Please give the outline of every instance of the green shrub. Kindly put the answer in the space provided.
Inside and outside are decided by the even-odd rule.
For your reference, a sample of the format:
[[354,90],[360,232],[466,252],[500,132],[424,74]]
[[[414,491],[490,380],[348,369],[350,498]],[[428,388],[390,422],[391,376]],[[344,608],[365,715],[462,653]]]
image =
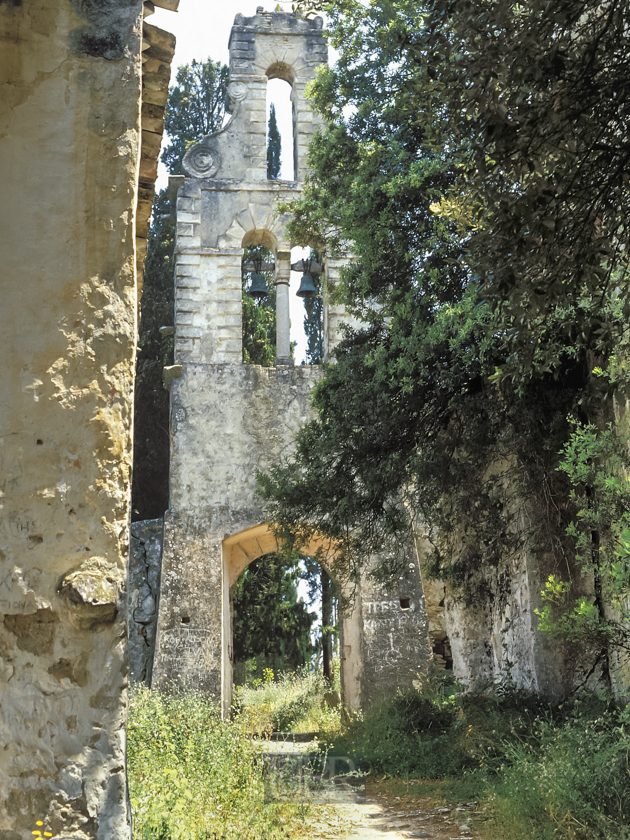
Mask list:
[[237,722],[222,721],[216,705],[196,694],[175,694],[167,696],[140,686],[132,692],[128,728],[128,763],[130,795],[134,820],[134,836],[143,840],[205,840],[209,838],[257,840],[280,840],[304,818],[304,806],[265,802],[265,772],[258,745],[249,738]]
[[484,799],[500,840],[630,840],[630,708],[621,712],[603,698],[586,695],[571,705],[554,708],[534,695],[505,684],[485,693],[464,693],[454,685],[451,677],[432,676],[416,691],[404,691],[351,720],[343,735],[327,746],[337,754],[345,754],[362,761],[373,774],[430,779],[449,779],[465,785],[468,799]]
[[575,703],[563,721],[541,718],[535,720],[529,741],[517,739],[506,745],[504,771],[494,782],[490,799],[495,820],[505,840],[627,840],[630,836],[630,717],[628,710],[620,712],[597,698],[588,698]]
[[365,715],[358,714],[350,722],[342,736],[334,738],[327,748],[338,754],[346,754],[365,763],[366,768],[377,774],[423,777],[429,779],[438,779],[461,773],[467,768],[473,766],[473,760],[461,748],[458,734],[462,728],[460,691],[453,681],[427,677],[421,691],[410,690],[397,693],[394,697],[373,705]]

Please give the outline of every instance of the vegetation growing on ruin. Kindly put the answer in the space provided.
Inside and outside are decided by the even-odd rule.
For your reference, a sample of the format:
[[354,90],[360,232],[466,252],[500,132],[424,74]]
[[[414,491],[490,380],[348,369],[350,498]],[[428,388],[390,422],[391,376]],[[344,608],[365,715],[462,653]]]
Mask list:
[[[585,560],[599,592],[613,569],[604,551],[576,549],[581,494],[596,505],[597,484],[587,482],[579,491],[571,474],[561,468],[561,452],[582,444],[586,428],[602,433],[627,395],[630,232],[627,225],[630,76],[628,8],[616,3],[534,0],[522,4],[397,0],[296,3],[301,10],[324,9],[329,14],[331,44],[341,52],[336,67],[324,69],[310,90],[326,127],[310,147],[311,176],[295,209],[293,235],[336,254],[354,254],[336,294],[364,325],[348,334],[313,401],[318,416],[299,433],[296,458],[260,478],[270,517],[293,548],[317,530],[334,537],[350,567],[387,547],[383,576],[396,574],[396,541],[408,528],[408,510],[426,528],[432,570],[472,598],[478,570],[497,564],[521,547],[546,555],[565,577]],[[609,525],[602,518],[591,542],[607,542]],[[596,623],[605,623],[601,600],[595,597]]]
[[321,673],[312,673],[306,668],[299,671],[276,674],[270,669],[264,670],[262,678],[236,688],[234,707],[241,724],[248,732],[267,735],[274,731],[291,732],[312,732],[329,738],[341,732],[341,708],[326,702],[325,696],[330,697],[331,688],[339,688],[338,684],[332,687]]
[[382,777],[407,781],[407,792],[421,796],[437,787],[447,803],[476,801],[485,820],[483,836],[508,840],[626,840],[630,834],[630,715],[600,697],[587,695],[557,708],[508,684],[495,686],[495,693],[471,694],[462,692],[451,678],[425,677],[422,687],[398,694],[348,723],[342,732],[339,714],[321,702],[328,685],[321,677],[305,674],[266,679],[239,695],[234,720],[222,722],[217,706],[197,695],[164,696],[141,687],[133,690],[129,722],[129,778],[136,836],[145,840],[218,837],[274,840],[281,837],[309,838],[311,824],[321,815],[319,807],[300,802],[274,802],[268,788],[275,783],[261,757],[262,741],[250,737],[277,728],[307,731],[316,723],[323,755],[346,756],[365,776],[368,786]]

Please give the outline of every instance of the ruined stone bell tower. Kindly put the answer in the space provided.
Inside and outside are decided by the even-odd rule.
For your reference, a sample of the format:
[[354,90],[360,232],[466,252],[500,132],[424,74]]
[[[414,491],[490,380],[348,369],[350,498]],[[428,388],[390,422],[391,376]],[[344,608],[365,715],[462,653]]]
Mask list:
[[[230,701],[232,684],[229,589],[250,562],[277,549],[275,540],[264,520],[261,501],[256,494],[256,470],[265,470],[290,453],[297,428],[310,418],[309,395],[321,368],[292,365],[289,330],[289,285],[292,245],[286,232],[286,220],[275,208],[299,194],[306,167],[308,145],[318,123],[305,94],[305,87],[328,57],[321,19],[308,20],[295,15],[258,10],[254,17],[236,16],[230,39],[229,120],[221,130],[200,140],[184,157],[186,176],[173,179],[177,190],[175,365],[165,371],[171,391],[171,449],[170,506],[165,516],[162,577],[153,679],[155,687],[177,681]],[[347,705],[355,706],[399,685],[407,685],[428,663],[429,651],[423,595],[415,555],[410,546],[408,574],[386,595],[367,579],[359,585],[352,613],[341,620],[342,687]],[[242,268],[244,248],[257,245],[268,247],[274,255],[277,310],[277,362],[272,369],[242,363]],[[266,167],[267,81],[278,77],[291,84],[295,181],[268,180]],[[326,354],[338,343],[344,311],[325,303],[324,342]],[[340,264],[330,259],[325,264],[325,284],[329,289],[337,280]]]

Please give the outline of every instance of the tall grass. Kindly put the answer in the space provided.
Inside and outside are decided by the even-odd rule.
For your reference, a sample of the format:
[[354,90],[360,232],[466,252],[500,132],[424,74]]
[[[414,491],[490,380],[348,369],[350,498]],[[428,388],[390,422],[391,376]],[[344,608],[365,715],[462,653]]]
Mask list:
[[530,741],[517,740],[505,745],[506,767],[493,784],[490,799],[496,821],[502,827],[505,840],[554,840],[561,837],[570,840],[626,840],[630,837],[630,718],[627,710],[618,711],[593,697],[576,703],[561,722],[543,718],[535,721]]
[[134,837],[143,840],[282,840],[290,837],[304,836],[307,808],[298,804],[265,801],[265,768],[257,744],[249,737],[238,721],[222,721],[217,706],[196,694],[178,694],[166,696],[139,686],[131,695],[128,734],[128,766],[130,795],[134,820]]
[[330,687],[321,674],[309,673],[306,669],[296,673],[283,673],[275,677],[271,669],[266,669],[263,680],[256,680],[253,685],[239,686],[235,693],[235,708],[242,726],[252,733],[265,735],[275,731],[311,732],[331,736],[340,732],[340,709],[330,708],[324,701],[325,694],[330,691]]
[[604,697],[584,696],[572,704],[553,708],[533,696],[504,685],[492,693],[466,694],[449,677],[427,677],[419,690],[403,692],[351,721],[342,732],[338,711],[328,709],[322,701],[327,684],[314,674],[286,675],[276,679],[270,672],[264,681],[238,692],[239,710],[232,721],[222,721],[215,705],[197,695],[165,696],[139,687],[132,695],[129,725],[129,778],[136,837],[145,840],[275,840],[308,836],[309,807],[295,803],[268,802],[269,781],[260,752],[260,741],[250,735],[275,729],[327,732],[324,748],[362,763],[375,776],[448,780],[447,788],[483,802],[491,820],[483,836],[506,840],[630,840],[630,709],[618,709]]

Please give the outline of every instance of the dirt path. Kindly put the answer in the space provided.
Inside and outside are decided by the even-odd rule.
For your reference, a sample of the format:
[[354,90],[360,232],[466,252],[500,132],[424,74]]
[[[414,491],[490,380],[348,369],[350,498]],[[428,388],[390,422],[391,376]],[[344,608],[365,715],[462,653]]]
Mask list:
[[[439,783],[433,785],[432,795],[422,795],[422,783],[388,782],[375,782],[361,775],[329,779],[325,772],[314,777],[306,758],[310,744],[279,742],[266,747],[265,752],[272,776],[283,777],[287,786],[283,789],[291,799],[308,802],[314,806],[311,812],[309,840],[402,840],[406,838],[425,838],[429,840],[484,840],[484,816],[473,802],[448,805],[439,794]],[[279,783],[276,792],[283,787]]]
[[337,840],[342,837],[346,840],[402,840],[406,838],[426,838],[430,840],[482,840],[480,816],[474,804],[464,804],[450,807],[437,803],[432,798],[394,797],[378,791],[378,784],[368,786],[368,794],[365,801],[334,804],[334,819],[323,818],[320,823],[313,825],[315,840]]

